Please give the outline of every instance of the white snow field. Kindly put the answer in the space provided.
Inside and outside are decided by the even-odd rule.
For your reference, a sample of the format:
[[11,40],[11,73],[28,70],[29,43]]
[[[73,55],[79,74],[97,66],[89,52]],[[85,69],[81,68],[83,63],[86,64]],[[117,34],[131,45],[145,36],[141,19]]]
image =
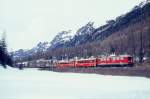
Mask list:
[[106,76],[94,74],[85,74],[65,73],[59,73],[48,71],[39,71],[35,69],[30,69],[20,70],[12,68],[4,69],[0,66],[0,99],[150,99],[150,79],[142,77],[136,77]]

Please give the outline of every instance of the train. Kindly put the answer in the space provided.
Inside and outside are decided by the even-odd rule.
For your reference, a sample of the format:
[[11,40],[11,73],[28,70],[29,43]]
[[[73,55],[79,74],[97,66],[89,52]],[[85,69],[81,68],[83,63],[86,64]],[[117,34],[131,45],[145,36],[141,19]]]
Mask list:
[[110,56],[109,56],[105,57],[107,56],[102,57],[92,58],[82,59],[66,60],[57,61],[55,64],[56,67],[62,67],[60,68],[71,67],[115,67],[119,66],[121,67],[125,66],[132,67],[134,64],[133,57],[129,55],[112,55]]
[[120,67],[118,66],[123,67],[123,66],[125,67],[130,66],[130,67],[134,65],[133,57],[129,55],[111,55],[109,56],[96,57],[86,58],[78,59],[78,58],[63,60],[48,60],[42,59],[31,61],[17,63],[14,65],[18,67],[22,66],[20,67],[35,68],[52,68],[59,67],[57,68],[73,67],[73,68],[76,67]]

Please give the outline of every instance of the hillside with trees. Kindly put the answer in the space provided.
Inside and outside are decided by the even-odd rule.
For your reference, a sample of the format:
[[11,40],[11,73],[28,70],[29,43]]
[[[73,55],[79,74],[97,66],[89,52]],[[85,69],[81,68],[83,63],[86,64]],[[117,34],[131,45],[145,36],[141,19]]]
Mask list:
[[[30,50],[26,51],[22,51],[21,57],[17,58],[14,59],[17,61],[28,61],[40,59],[42,58],[47,59],[54,59],[52,58],[59,59],[70,59],[76,57],[89,57],[94,56],[96,57],[100,55],[110,55],[113,51],[117,54],[129,54],[133,56],[134,56],[134,58],[140,62],[143,62],[144,58],[144,57],[149,58],[150,56],[150,4],[149,0],[144,4],[142,2],[140,5],[136,6],[129,12],[112,20],[106,21],[108,22],[104,25],[97,28],[94,27],[94,22],[89,22],[84,26],[77,30],[77,31],[73,37],[68,36],[70,40],[64,41],[62,38],[62,32],[57,34],[61,34],[61,35],[57,35],[51,42],[52,42],[47,50],[43,51],[38,51],[34,53],[26,54],[27,53],[31,51]],[[16,52],[13,52],[13,56],[17,57],[16,50]],[[56,39],[57,37],[61,38],[57,43]],[[64,31],[63,30],[64,34],[68,34],[69,33]],[[25,56],[22,55],[27,54]]]

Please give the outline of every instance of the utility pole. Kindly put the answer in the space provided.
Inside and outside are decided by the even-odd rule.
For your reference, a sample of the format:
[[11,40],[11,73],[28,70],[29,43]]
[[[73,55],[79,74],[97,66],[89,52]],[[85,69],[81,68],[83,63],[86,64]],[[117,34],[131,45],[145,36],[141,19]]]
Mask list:
[[142,63],[143,63],[144,52],[143,47],[143,42],[142,31],[140,31],[140,47],[139,58],[139,62]]

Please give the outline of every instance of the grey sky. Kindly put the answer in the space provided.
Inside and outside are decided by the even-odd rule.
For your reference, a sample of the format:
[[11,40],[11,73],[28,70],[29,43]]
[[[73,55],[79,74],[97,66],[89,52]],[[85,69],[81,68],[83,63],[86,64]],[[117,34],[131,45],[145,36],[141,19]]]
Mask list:
[[105,23],[106,21],[107,20],[112,19],[129,11],[136,5],[140,2],[142,1],[140,0],[0,0],[0,31],[6,30],[9,48],[10,49],[14,49],[14,50],[22,48],[25,49],[31,48],[41,41],[51,41],[56,34],[61,31],[66,30],[73,30],[73,33],[79,28],[84,25],[88,22],[90,21],[94,21],[95,22],[95,26],[99,26]]

